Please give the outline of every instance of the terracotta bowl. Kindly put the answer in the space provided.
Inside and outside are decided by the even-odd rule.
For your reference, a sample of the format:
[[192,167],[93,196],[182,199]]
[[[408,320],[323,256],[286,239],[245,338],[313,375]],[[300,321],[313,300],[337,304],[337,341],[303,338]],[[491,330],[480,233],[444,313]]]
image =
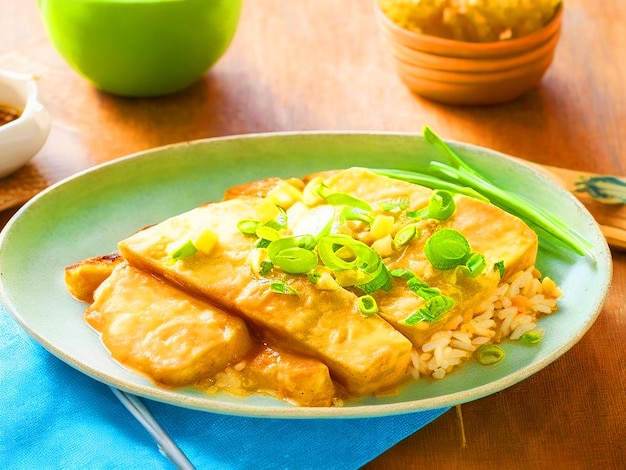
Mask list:
[[448,104],[465,105],[490,105],[510,101],[522,95],[538,84],[551,64],[559,40],[562,20],[562,5],[558,8],[550,22],[543,28],[529,35],[511,40],[483,43],[457,41],[413,32],[399,27],[384,14],[376,1],[377,16],[384,42],[394,61],[396,69],[402,81],[410,90],[423,97]]

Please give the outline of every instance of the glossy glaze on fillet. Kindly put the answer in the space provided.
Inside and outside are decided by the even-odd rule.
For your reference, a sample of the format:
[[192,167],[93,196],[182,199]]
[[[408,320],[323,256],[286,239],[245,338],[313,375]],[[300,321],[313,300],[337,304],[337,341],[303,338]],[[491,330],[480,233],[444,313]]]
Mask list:
[[[257,198],[242,198],[206,205],[162,222],[119,242],[120,253],[129,263],[162,276],[205,298],[241,315],[261,330],[275,337],[285,346],[295,351],[313,356],[328,365],[334,378],[352,394],[365,395],[392,387],[405,378],[410,361],[411,343],[380,317],[365,318],[358,309],[355,294],[347,290],[320,291],[305,277],[294,277],[289,281],[299,295],[283,295],[272,292],[267,279],[259,279],[251,269],[249,257],[254,241],[240,232],[237,227],[238,221],[256,217],[255,206],[262,202]],[[209,228],[222,240],[210,256],[199,254],[171,264],[168,249],[169,244]]]
[[[360,167],[310,175],[302,179],[268,178],[228,189],[224,201],[209,203],[140,231],[118,243],[121,258],[113,262],[97,258],[67,267],[66,278],[70,292],[81,291],[82,300],[89,302],[89,287],[108,270],[114,273],[96,290],[94,303],[86,311],[86,321],[102,334],[103,343],[120,362],[146,374],[159,383],[226,391],[234,394],[265,393],[300,406],[329,406],[343,399],[393,391],[418,371],[425,373],[431,348],[442,336],[472,339],[473,318],[483,318],[483,309],[499,287],[521,271],[533,269],[538,246],[537,236],[524,222],[487,202],[462,195],[438,192],[411,183],[391,179]],[[478,345],[466,344],[451,354],[467,359]],[[439,265],[437,249],[446,256],[459,257],[449,266]],[[445,359],[434,369],[433,378],[442,377],[449,368]],[[458,239],[466,252],[458,253]],[[446,234],[438,246],[433,240]],[[494,338],[494,332],[478,340]]]

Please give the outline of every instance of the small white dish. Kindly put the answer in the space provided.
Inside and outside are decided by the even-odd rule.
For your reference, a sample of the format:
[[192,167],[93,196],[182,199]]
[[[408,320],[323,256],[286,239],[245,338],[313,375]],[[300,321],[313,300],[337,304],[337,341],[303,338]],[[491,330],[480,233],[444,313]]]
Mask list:
[[0,126],[0,177],[6,176],[24,166],[41,148],[47,139],[52,121],[48,112],[39,100],[37,84],[34,77],[4,70],[0,70],[0,104],[8,106],[19,110],[20,116],[16,119]]

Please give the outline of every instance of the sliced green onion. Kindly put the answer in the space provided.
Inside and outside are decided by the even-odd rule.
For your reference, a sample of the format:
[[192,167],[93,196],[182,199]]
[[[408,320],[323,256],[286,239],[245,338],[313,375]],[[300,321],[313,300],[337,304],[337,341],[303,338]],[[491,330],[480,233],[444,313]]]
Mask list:
[[429,207],[425,207],[414,211],[407,211],[406,213],[407,217],[411,218],[412,219],[423,219],[427,218],[428,208]]
[[337,256],[336,251],[340,248],[346,246],[351,247],[358,242],[349,236],[341,234],[334,234],[320,238],[318,245],[318,253],[321,260],[328,268],[334,271],[339,271],[355,269],[357,266],[357,260],[347,261]]
[[523,334],[518,340],[523,344],[528,345],[535,345],[541,342],[543,335],[543,331],[536,329],[534,329]]
[[418,289],[417,290],[417,294],[426,300],[432,299],[430,298],[441,296],[441,292],[439,288],[433,287],[422,287]]
[[368,212],[372,212],[372,207],[366,202],[360,199],[348,194],[344,193],[333,193],[328,195],[324,198],[329,205],[337,206],[342,205],[348,206],[360,209]]
[[273,268],[273,264],[269,261],[262,261],[260,264],[259,275],[262,276],[266,276],[270,273]]
[[378,306],[375,299],[370,295],[365,295],[358,298],[358,306],[362,314],[366,316],[371,316],[375,314],[379,311]]
[[429,286],[428,284],[414,275],[412,277],[407,279],[407,287],[413,292],[419,295],[420,288],[421,289],[428,288]]
[[474,278],[481,274],[484,270],[486,266],[486,262],[484,256],[480,254],[476,253],[472,253],[467,260],[464,265],[458,267],[468,276]]
[[439,295],[428,298],[426,301],[426,304],[424,308],[420,309],[420,311],[427,321],[434,322],[438,321],[454,304],[454,301],[450,298],[446,296],[442,295]]
[[277,229],[268,225],[261,225],[257,227],[255,234],[258,238],[267,240],[272,241],[276,240],[280,238],[280,234]]
[[274,282],[270,283],[270,290],[275,293],[293,295],[298,295],[297,291],[293,288],[289,286],[284,282]]
[[169,256],[175,261],[191,256],[198,251],[191,239],[187,239],[172,247]]
[[505,353],[503,349],[498,345],[494,344],[484,344],[477,349],[476,353],[476,357],[479,362],[484,365],[491,365],[499,362],[505,357]]
[[446,190],[435,190],[430,200],[427,211],[427,217],[432,219],[443,220],[447,219],[453,215],[456,209],[456,205],[452,193]]
[[349,206],[345,206],[341,211],[340,216],[340,220],[342,224],[347,220],[355,220],[364,222],[370,226],[374,220],[374,216],[372,212],[363,210],[363,209],[356,207]]
[[269,258],[272,259],[278,253],[283,250],[291,248],[303,248],[311,251],[315,247],[314,238],[310,235],[302,235],[300,236],[283,237],[275,240],[267,247],[267,253]]
[[279,208],[281,212],[279,214],[275,219],[267,221],[263,225],[274,229],[278,231],[287,228],[288,222],[287,215],[282,208]]
[[289,274],[302,274],[307,272],[314,268],[318,265],[318,255],[310,248],[313,248],[312,241],[313,237],[309,235],[304,236],[279,238],[271,242],[267,248],[267,253],[273,265],[279,268]]
[[459,232],[455,230],[445,228],[435,232],[429,237],[424,246],[424,252],[427,258],[434,267],[440,269],[449,269],[464,264],[471,254],[471,248],[466,238]]
[[370,294],[380,289],[387,292],[392,289],[391,276],[386,266],[381,262],[378,271],[374,274],[372,279],[365,283],[358,284],[355,286],[362,290],[367,294]]
[[271,260],[274,266],[279,268],[286,273],[291,274],[303,274],[318,266],[318,257],[313,251],[298,247],[294,247],[279,251]]
[[260,222],[257,220],[244,219],[246,220],[240,220],[237,225],[238,230],[242,233],[246,235],[255,235],[257,229],[260,225]]
[[406,210],[409,206],[410,203],[409,198],[402,197],[397,199],[389,199],[382,201],[378,203],[379,207],[385,211],[389,212],[400,211]]
[[411,224],[404,227],[397,232],[393,239],[393,244],[397,247],[405,245],[415,238],[419,232],[416,226]]
[[400,321],[399,323],[409,326],[412,326],[424,321],[424,318],[420,311],[416,311],[408,317]]
[[260,238],[259,238],[254,245],[255,248],[267,248],[271,243],[271,241],[266,239]]
[[321,182],[315,187],[314,191],[317,195],[323,199],[326,199],[329,193],[329,188],[325,183]]
[[426,302],[424,307],[415,312],[405,319],[400,321],[400,323],[410,326],[425,321],[425,322],[434,323],[440,320],[450,308],[454,305],[454,301],[450,298],[442,295],[438,295],[428,299]]
[[315,285],[319,280],[321,277],[321,273],[312,271],[310,271],[307,273],[307,277],[310,282]]
[[503,260],[497,261],[499,262],[494,263],[494,269],[496,269],[499,273],[501,279],[504,275],[505,271],[505,265]]
[[408,280],[416,277],[414,273],[411,271],[407,269],[395,269],[390,272],[391,276],[398,278],[405,279],[403,280]]
[[[370,247],[364,243],[344,234],[332,234],[320,238],[318,245],[318,254],[325,266],[334,271],[340,271],[354,269],[360,269],[371,274],[375,272],[381,262],[380,256]],[[344,247],[351,250],[355,258],[351,261],[344,260],[337,255],[337,251]]]

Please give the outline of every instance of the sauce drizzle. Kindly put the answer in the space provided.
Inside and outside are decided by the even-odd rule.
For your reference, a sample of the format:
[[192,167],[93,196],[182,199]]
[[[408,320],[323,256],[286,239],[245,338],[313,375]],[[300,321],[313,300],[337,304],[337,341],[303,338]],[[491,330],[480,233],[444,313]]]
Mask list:
[[0,104],[0,126],[7,124],[19,118],[20,114],[19,110],[13,107],[6,105]]

